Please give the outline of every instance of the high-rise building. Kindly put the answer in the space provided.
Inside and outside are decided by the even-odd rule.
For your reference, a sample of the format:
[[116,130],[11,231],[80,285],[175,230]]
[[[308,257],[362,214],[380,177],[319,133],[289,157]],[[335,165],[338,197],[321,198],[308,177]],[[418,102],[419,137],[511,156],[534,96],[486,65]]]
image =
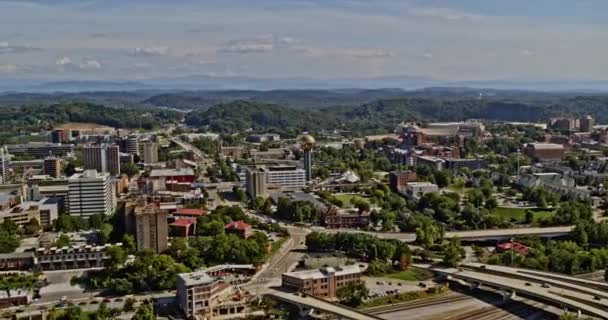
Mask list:
[[51,157],[47,157],[44,161],[44,173],[54,178],[58,178],[61,174],[61,160],[60,158],[49,156]]
[[71,131],[67,129],[54,129],[50,134],[50,142],[59,144],[64,143],[70,143],[71,139]]
[[122,146],[123,144],[123,149],[120,151],[127,153],[135,155],[139,155],[139,146],[138,137],[133,135],[131,135],[123,139]]
[[114,176],[118,176],[120,173],[120,162],[119,147],[116,145],[108,145],[104,144],[102,145],[89,145],[83,147],[83,160],[85,169],[93,169],[99,172],[107,172]]
[[145,142],[143,145],[143,159],[145,164],[150,164],[159,162],[158,161],[158,144],[154,142]]
[[159,208],[152,204],[145,204],[135,208],[134,217],[135,215],[135,225],[137,249],[139,251],[146,249],[150,249],[158,253],[162,252],[167,249],[168,234],[167,211]]
[[262,196],[266,194],[268,189],[276,189],[288,191],[300,189],[306,187],[306,171],[295,166],[283,165],[261,165],[257,166],[246,168],[245,179],[246,179],[245,183],[248,194],[252,197]]
[[303,135],[300,139],[300,144],[303,150],[304,156],[303,154],[304,168],[306,172],[306,181],[312,181],[312,151],[315,143],[315,139],[309,135]]
[[594,122],[594,118],[592,118],[592,117],[588,115],[580,119],[580,131],[583,132],[592,132],[593,130]]
[[98,172],[95,170],[85,170],[83,173],[75,174],[68,179],[68,211],[70,215],[87,217],[92,215],[101,213],[108,214],[112,214],[116,207],[116,200],[114,188],[110,175],[108,173]]
[[4,184],[8,182],[9,178],[10,161],[11,157],[6,147],[0,147],[0,184]]

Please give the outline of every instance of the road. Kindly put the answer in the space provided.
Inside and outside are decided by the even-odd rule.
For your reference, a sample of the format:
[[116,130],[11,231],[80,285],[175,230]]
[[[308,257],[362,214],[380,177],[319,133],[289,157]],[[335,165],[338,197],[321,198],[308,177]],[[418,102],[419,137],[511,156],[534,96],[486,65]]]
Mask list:
[[306,247],[304,242],[309,231],[296,227],[287,227],[290,234],[289,238],[283,246],[270,260],[263,268],[260,272],[258,272],[251,283],[243,287],[254,293],[262,287],[279,286],[281,277],[282,274],[289,271],[302,259],[305,254],[304,251]]
[[571,290],[542,285],[541,284],[545,282],[554,281],[545,279],[533,281],[532,279],[526,280],[509,276],[495,274],[490,272],[451,268],[445,268],[433,267],[426,265],[414,265],[414,266],[443,274],[455,279],[463,280],[472,284],[479,284],[501,289],[526,295],[532,299],[566,307],[571,310],[575,311],[579,310],[585,314],[597,317],[604,319],[608,319],[608,304],[603,300],[599,301],[595,300],[592,294],[581,293]]
[[[462,240],[490,240],[507,239],[515,237],[528,236],[555,236],[564,235],[571,232],[573,230],[574,226],[560,226],[556,227],[552,227],[540,228],[536,227],[526,228],[497,229],[462,231],[446,232],[444,237],[449,239],[450,238],[458,237]],[[320,227],[312,227],[313,231],[332,233],[345,232],[354,232],[365,233],[386,239],[397,239],[406,242],[412,242],[416,240],[416,236],[415,233],[380,232],[372,232],[350,229],[328,229]]]

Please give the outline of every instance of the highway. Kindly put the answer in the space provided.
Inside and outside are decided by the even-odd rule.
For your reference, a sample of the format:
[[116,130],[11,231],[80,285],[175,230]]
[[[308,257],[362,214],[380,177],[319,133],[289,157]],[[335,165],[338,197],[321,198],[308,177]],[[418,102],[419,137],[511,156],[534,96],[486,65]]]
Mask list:
[[302,297],[302,296],[273,289],[266,289],[263,293],[264,295],[269,296],[282,301],[299,305],[303,305],[314,309],[319,310],[353,320],[378,320],[382,318],[367,314],[360,311],[336,304],[317,298],[310,296]]
[[469,283],[486,285],[490,287],[497,288],[525,295],[531,299],[542,301],[551,304],[565,307],[573,311],[580,311],[584,314],[608,320],[608,303],[601,301],[595,301],[593,295],[560,288],[555,288],[541,284],[548,281],[538,281],[526,280],[518,278],[513,275],[498,275],[479,271],[475,271],[463,269],[434,267],[427,265],[414,265],[414,266],[442,274],[447,275],[449,278],[463,280]]
[[[569,233],[573,230],[574,226],[560,226],[556,227],[552,227],[540,228],[536,227],[526,228],[497,229],[458,231],[446,232],[444,236],[447,239],[456,237],[462,240],[477,240],[481,241],[488,240],[500,240],[509,239],[515,237],[530,236],[551,237],[562,236]],[[328,229],[320,227],[312,227],[313,231],[332,233],[345,232],[354,232],[365,233],[385,239],[397,239],[406,242],[413,242],[417,239],[415,233],[381,232],[373,232],[350,229]]]

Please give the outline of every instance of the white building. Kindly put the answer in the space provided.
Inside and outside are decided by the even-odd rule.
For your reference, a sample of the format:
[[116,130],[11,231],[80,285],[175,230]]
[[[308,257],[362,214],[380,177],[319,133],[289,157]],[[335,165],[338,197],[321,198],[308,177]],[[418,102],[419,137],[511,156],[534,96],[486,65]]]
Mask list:
[[81,216],[89,216],[101,213],[108,214],[112,214],[116,207],[116,200],[115,196],[114,185],[108,173],[100,173],[95,170],[87,170],[80,174],[76,174],[69,178],[68,183],[68,211],[70,215]]
[[261,165],[257,166],[246,168],[245,181],[246,179],[245,185],[250,196],[254,197],[266,195],[268,189],[276,189],[279,191],[291,191],[300,189],[306,187],[306,171],[295,166],[283,165]]
[[405,194],[412,199],[417,200],[421,198],[425,194],[439,191],[438,185],[428,182],[409,182],[406,186],[405,190]]

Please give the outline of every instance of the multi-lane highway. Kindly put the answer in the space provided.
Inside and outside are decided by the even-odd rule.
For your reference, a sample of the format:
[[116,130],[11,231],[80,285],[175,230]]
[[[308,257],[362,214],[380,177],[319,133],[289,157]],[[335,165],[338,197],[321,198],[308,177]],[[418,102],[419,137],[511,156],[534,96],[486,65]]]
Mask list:
[[551,278],[539,275],[523,273],[518,269],[476,264],[470,264],[457,268],[446,268],[427,265],[415,265],[422,268],[446,275],[451,279],[463,280],[474,286],[479,285],[484,285],[494,288],[505,290],[505,295],[523,294],[531,299],[563,307],[573,311],[608,320],[608,300],[603,299],[605,295],[590,285],[584,286],[578,284],[581,279],[562,276],[558,278]]

